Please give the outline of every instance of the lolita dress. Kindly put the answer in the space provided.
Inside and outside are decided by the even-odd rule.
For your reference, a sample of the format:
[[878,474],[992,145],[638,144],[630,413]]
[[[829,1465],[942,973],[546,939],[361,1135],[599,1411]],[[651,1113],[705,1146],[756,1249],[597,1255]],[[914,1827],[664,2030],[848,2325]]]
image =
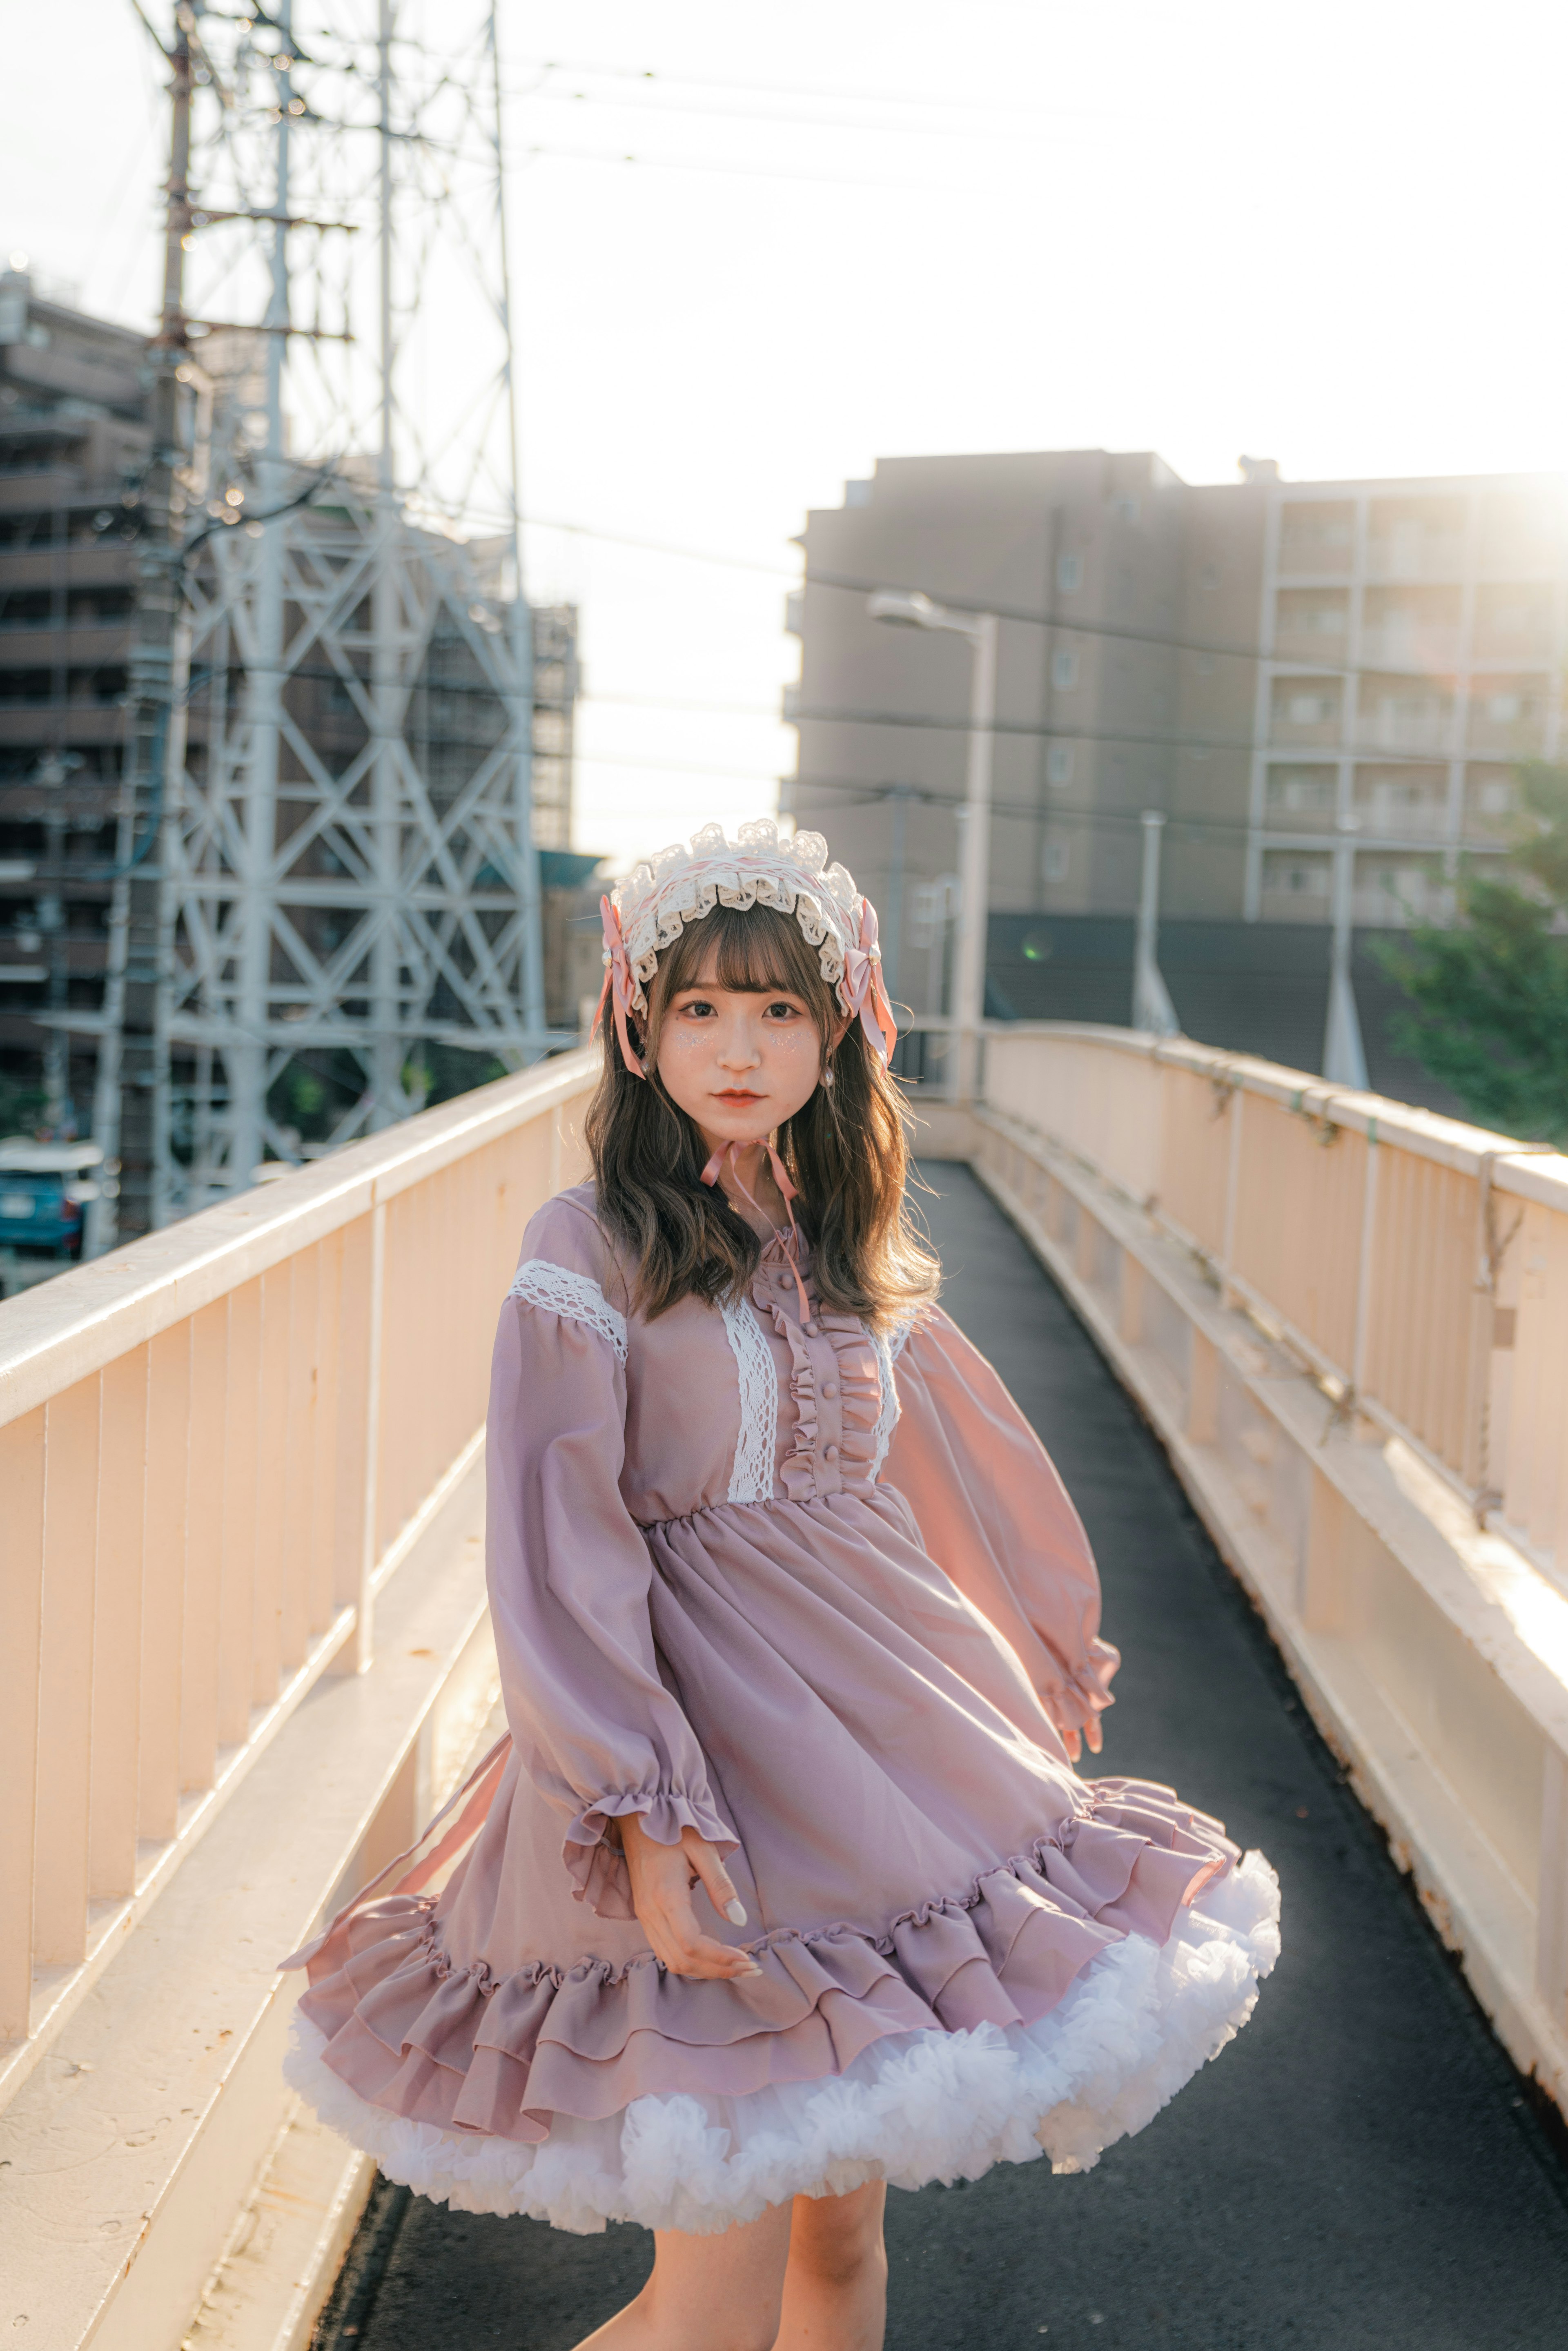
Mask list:
[[[529,1224],[497,1340],[487,1437],[489,1592],[509,1731],[414,1850],[288,1963],[307,1969],[287,2075],[325,2121],[413,2189],[466,2210],[528,2213],[583,2232],[614,2219],[705,2233],[800,2193],[841,2194],[873,2178],[909,2189],[1041,2157],[1075,2172],[1153,2116],[1246,2022],[1279,1949],[1276,1877],[1162,1785],[1075,1772],[1061,1737],[1104,1708],[1117,1653],[1098,1637],[1098,1583],[1083,1529],[1050,1460],[996,1374],[938,1308],[881,1333],[820,1301],[808,1251],[791,1230],[768,1245],[745,1294],[716,1306],[689,1298],[652,1322],[637,1311],[631,1269],[583,1185],[553,1198]],[[632,875],[605,911],[617,1024],[680,926],[716,903],[780,904],[800,919],[845,1007],[887,1029],[871,911],[818,838],[747,826],[734,845],[716,828]],[[722,1851],[747,1917],[736,1927],[693,1891],[701,1928],[751,1953],[762,1973],[723,1982],[672,1975],[649,1952],[611,1823],[635,1813],[664,1844],[690,1825]]]

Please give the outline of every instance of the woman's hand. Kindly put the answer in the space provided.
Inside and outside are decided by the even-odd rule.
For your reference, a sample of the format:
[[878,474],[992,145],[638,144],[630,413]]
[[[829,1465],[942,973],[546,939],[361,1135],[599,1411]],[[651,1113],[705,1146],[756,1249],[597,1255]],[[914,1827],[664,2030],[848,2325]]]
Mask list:
[[641,1814],[622,1817],[617,1824],[630,1875],[633,1907],[656,1959],[671,1972],[686,1978],[732,1980],[759,1976],[763,1972],[747,1952],[728,1947],[701,1930],[691,1896],[692,1886],[701,1882],[715,1907],[736,1926],[745,1924],[746,1913],[716,1847],[689,1827],[683,1830],[680,1844],[664,1845],[648,1836]]
[[1103,1750],[1103,1732],[1098,1716],[1092,1716],[1082,1729],[1082,1735],[1078,1727],[1070,1727],[1061,1731],[1069,1761],[1076,1764],[1081,1759],[1082,1746],[1085,1740],[1091,1753],[1098,1755]]

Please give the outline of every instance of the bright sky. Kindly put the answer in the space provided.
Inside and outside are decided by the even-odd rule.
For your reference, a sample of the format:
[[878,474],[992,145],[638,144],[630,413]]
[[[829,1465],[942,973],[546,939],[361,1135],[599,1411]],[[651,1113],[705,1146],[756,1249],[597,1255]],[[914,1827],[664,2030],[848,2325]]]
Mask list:
[[[1568,465],[1559,165],[1568,14],[1546,0],[1322,0],[1311,12],[1225,0],[597,0],[570,7],[507,0],[502,22],[512,100],[513,224],[529,512],[779,569],[718,569],[540,528],[530,535],[533,589],[580,601],[590,701],[581,714],[576,845],[627,858],[717,814],[732,823],[773,808],[793,741],[773,715],[796,652],[780,629],[791,533],[882,455],[1062,446],[1155,447],[1189,480],[1230,479],[1239,452],[1277,456],[1288,477],[1542,468]],[[149,323],[158,262],[152,230],[165,131],[156,58],[128,0],[0,0],[7,70],[0,116],[0,250],[23,251],[90,310]]]

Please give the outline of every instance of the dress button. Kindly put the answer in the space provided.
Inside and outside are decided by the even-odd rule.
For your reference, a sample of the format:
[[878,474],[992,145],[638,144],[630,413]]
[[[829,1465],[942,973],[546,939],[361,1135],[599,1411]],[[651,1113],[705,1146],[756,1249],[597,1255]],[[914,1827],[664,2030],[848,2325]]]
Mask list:
[[834,1398],[838,1393],[838,1387],[836,1383],[832,1381],[826,1381],[822,1384],[821,1394],[826,1398]]
[[839,1450],[837,1445],[830,1443],[824,1449],[824,1458],[830,1462],[837,1460]]
[[782,1290],[788,1290],[792,1285],[792,1276],[786,1272],[780,1272],[776,1277],[778,1286]]

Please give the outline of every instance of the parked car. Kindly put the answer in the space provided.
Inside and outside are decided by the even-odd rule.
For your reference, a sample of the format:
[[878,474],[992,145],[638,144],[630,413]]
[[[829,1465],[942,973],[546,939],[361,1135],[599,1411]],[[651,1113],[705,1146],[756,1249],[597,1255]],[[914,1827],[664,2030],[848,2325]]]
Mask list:
[[81,1253],[87,1204],[99,1194],[99,1185],[90,1172],[99,1167],[103,1150],[93,1143],[51,1144],[14,1137],[0,1142],[0,1247],[23,1249],[76,1259]]

